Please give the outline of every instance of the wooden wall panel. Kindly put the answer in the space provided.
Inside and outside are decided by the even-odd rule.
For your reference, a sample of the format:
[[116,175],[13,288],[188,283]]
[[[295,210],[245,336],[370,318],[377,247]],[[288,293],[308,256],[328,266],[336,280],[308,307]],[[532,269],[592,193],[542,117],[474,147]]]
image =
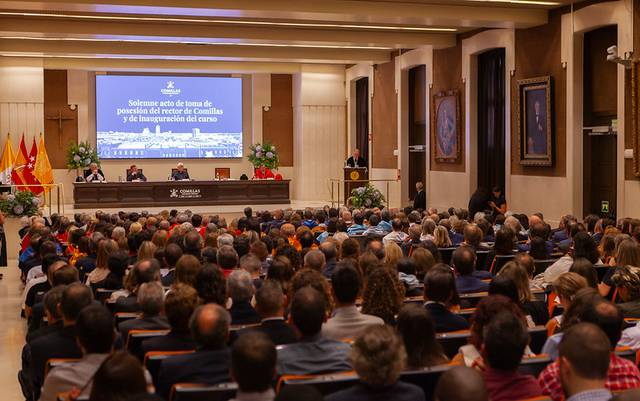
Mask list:
[[[561,64],[561,14],[557,12],[550,12],[548,24],[528,29],[517,29],[515,36],[515,61],[516,71],[511,80],[512,124],[512,158],[511,169],[512,175],[547,176],[554,176],[559,177],[566,176],[566,73]],[[554,158],[554,166],[546,167],[520,166],[518,151],[518,137],[516,116],[517,80],[550,75],[553,81],[553,100],[552,109],[554,118],[553,127],[555,139]]]
[[271,74],[271,106],[268,112],[263,110],[263,142],[270,142],[275,145],[278,150],[281,166],[286,167],[293,166],[293,118],[292,95],[292,75],[288,74]]
[[77,110],[71,110],[68,105],[67,86],[67,70],[44,70],[44,126],[45,142],[51,164],[54,169],[66,169],[66,150],[70,143],[78,140],[78,115]]
[[395,61],[376,65],[374,72],[374,95],[372,101],[372,168],[378,168],[397,169],[397,158],[393,155],[393,151],[398,148],[397,139],[397,95],[395,91]]
[[[433,82],[430,94],[430,101],[433,101],[433,95],[441,92],[452,90],[458,90],[460,94],[460,135],[461,141],[459,145],[461,148],[460,157],[456,163],[445,163],[436,161],[435,157],[436,151],[433,133],[431,133],[430,150],[431,159],[430,164],[432,171],[465,172],[465,139],[466,135],[465,128],[465,89],[461,77],[462,49],[460,37],[456,46],[450,48],[435,50],[433,52]],[[431,110],[432,118],[435,111]]]
[[[625,75],[625,139],[625,149],[631,149],[633,146],[632,117],[631,71],[627,71]],[[634,54],[640,54],[640,0],[633,0],[634,5],[633,10],[633,24],[634,28],[633,33],[633,46]],[[630,180],[640,180],[640,177],[636,177],[634,173],[633,163],[633,159],[625,159],[625,179]]]

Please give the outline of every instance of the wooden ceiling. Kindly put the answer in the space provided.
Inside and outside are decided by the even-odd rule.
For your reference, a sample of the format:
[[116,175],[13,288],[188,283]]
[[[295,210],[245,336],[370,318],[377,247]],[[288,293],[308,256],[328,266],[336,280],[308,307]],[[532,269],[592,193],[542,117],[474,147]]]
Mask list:
[[349,64],[363,62],[381,63],[389,60],[392,51],[430,45],[439,48],[454,46],[457,34],[479,28],[522,28],[545,24],[549,9],[569,4],[567,0],[277,0],[104,0],[100,3],[90,0],[58,1],[36,0],[0,1],[0,55],[7,57],[23,56],[66,59],[121,60],[157,60],[181,62],[316,63]]

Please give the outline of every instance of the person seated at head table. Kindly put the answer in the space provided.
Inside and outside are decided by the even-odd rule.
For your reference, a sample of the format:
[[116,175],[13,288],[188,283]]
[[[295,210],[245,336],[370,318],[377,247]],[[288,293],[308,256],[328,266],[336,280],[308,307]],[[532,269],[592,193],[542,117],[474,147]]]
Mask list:
[[134,164],[135,165],[131,165],[129,171],[128,171],[126,180],[129,182],[135,182],[139,181],[146,182],[147,180],[146,176],[139,170],[138,170],[136,165]]
[[273,173],[270,169],[263,165],[255,169],[253,179],[274,179],[275,177]]
[[88,170],[85,174],[85,178],[86,182],[106,182],[105,176],[103,172],[99,169],[97,164],[95,163],[91,163],[89,167],[89,172]]
[[171,176],[171,180],[176,180],[174,181],[183,180],[189,180],[190,178],[188,172],[185,170],[183,162],[179,162],[176,167],[176,170],[172,172]]

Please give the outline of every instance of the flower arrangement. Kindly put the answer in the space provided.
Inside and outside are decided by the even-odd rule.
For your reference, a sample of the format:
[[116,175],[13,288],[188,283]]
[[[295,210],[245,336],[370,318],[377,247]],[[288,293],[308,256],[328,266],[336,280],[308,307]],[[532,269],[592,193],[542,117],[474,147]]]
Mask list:
[[375,187],[368,183],[364,186],[356,188],[351,191],[351,196],[349,200],[352,205],[359,208],[362,207],[370,208],[381,207],[384,205],[385,199],[381,192]]
[[70,170],[84,168],[88,168],[91,163],[99,163],[99,158],[95,149],[87,142],[82,142],[78,143],[71,143],[67,152],[67,168]]
[[41,203],[40,199],[30,191],[22,191],[18,190],[14,194],[6,193],[0,196],[0,210],[7,216],[17,217],[26,216],[32,216],[37,214]]
[[248,158],[249,162],[256,168],[263,166],[271,170],[277,169],[279,165],[279,159],[278,154],[274,145],[267,143],[262,144],[258,143],[259,144],[254,144],[249,147],[250,151]]

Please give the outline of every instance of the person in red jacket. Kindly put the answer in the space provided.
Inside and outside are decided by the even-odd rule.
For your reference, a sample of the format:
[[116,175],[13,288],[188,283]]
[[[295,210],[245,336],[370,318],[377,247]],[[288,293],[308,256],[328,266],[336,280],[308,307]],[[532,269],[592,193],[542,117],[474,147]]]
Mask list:
[[273,173],[270,169],[266,168],[267,167],[263,165],[258,168],[255,169],[253,179],[270,179],[268,178],[274,179],[275,177]]

